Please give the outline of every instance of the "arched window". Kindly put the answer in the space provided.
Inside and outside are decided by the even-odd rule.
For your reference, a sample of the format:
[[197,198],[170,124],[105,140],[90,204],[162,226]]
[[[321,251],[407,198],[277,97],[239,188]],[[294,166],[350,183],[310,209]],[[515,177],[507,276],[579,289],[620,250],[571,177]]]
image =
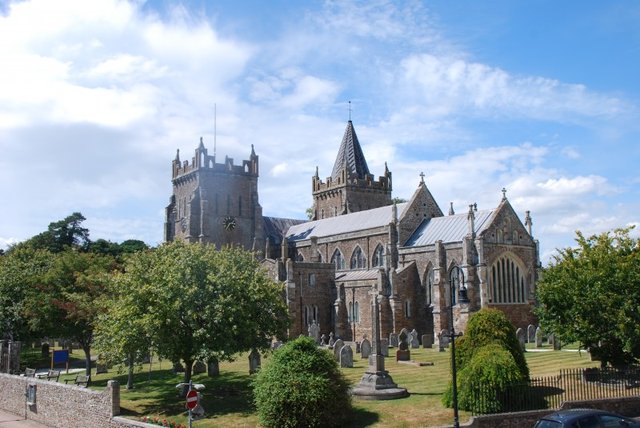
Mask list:
[[362,269],[366,268],[366,259],[360,247],[358,245],[354,251],[351,257],[350,266],[351,269]]
[[304,261],[304,256],[299,252],[297,252],[295,259],[296,262],[300,262]]
[[427,273],[425,276],[425,284],[426,304],[428,305],[432,304],[433,287],[435,275],[435,270],[431,267],[430,266]]
[[410,317],[411,319],[411,301],[409,300],[405,300],[405,318],[409,319]]
[[489,282],[493,303],[525,303],[527,298],[526,291],[525,277],[521,267],[510,255],[504,255],[496,260],[491,266]]
[[375,267],[383,267],[384,265],[384,249],[382,245],[378,244],[375,249],[373,255],[372,262],[372,266]]
[[446,299],[451,301],[451,305],[457,305],[458,295],[459,291],[462,286],[465,286],[464,281],[464,275],[462,270],[455,264],[449,271],[449,278],[448,299]]
[[323,257],[321,252],[319,251],[317,252],[318,260],[318,261],[322,263],[323,261]]
[[316,284],[316,278],[315,273],[309,273],[308,278],[308,283],[310,287],[314,287]]
[[359,309],[359,304],[356,300],[356,302],[349,302],[348,315],[348,320],[350,323],[353,322],[360,322]]
[[345,268],[345,261],[343,256],[339,249],[336,249],[333,254],[331,259],[331,263],[335,264],[336,268],[336,270],[344,270]]

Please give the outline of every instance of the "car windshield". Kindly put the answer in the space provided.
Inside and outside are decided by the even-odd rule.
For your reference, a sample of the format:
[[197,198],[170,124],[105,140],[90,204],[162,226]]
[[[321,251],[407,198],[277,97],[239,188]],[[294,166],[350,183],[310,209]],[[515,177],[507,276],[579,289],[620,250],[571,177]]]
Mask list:
[[560,422],[549,420],[542,419],[537,422],[534,428],[560,428],[563,426]]

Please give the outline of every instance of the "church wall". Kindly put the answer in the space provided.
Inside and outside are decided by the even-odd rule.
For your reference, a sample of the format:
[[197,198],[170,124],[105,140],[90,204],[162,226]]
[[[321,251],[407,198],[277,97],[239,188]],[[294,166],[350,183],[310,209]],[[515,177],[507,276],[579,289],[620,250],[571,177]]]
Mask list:
[[350,308],[352,304],[357,303],[358,310],[355,322],[352,319],[349,324],[349,332],[342,337],[343,340],[352,340],[361,342],[365,334],[370,341],[372,337],[372,331],[371,327],[372,319],[372,315],[371,311],[372,307],[371,296],[370,291],[375,287],[377,280],[365,280],[361,281],[348,281],[342,282],[338,281],[338,283],[344,286],[346,307]]

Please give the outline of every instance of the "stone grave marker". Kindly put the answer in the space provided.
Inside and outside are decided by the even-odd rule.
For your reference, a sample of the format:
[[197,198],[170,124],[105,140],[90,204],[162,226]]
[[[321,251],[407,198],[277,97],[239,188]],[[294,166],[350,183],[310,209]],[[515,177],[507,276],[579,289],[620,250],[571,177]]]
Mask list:
[[525,331],[521,328],[518,328],[516,331],[516,336],[520,345],[521,348],[524,352],[526,349],[526,345],[525,347],[526,339],[526,335]]
[[329,336],[329,340],[328,345],[329,347],[333,347],[335,343],[334,334],[333,332],[330,332]]
[[398,348],[396,352],[396,361],[410,361],[410,351],[408,345],[408,339],[406,329],[403,329],[400,333],[399,338],[398,336],[399,341]]
[[543,335],[542,331],[540,327],[537,327],[535,333],[535,338],[536,348],[540,348],[542,347]]
[[207,368],[205,364],[201,361],[196,361],[194,364],[192,373],[195,375],[195,374],[199,374],[204,373],[207,371]]
[[214,377],[220,375],[219,362],[217,359],[213,359],[208,362],[207,367],[207,373],[209,377]]
[[347,368],[353,368],[353,351],[350,345],[346,344],[341,348],[340,353],[340,367]]
[[391,332],[393,333],[390,333],[388,343],[393,347],[397,347],[398,345],[398,335],[399,334]]
[[440,346],[443,348],[448,348],[450,339],[448,331],[443,329],[438,336],[439,338]]
[[389,343],[387,339],[381,339],[380,342],[380,355],[387,357],[389,356]]
[[326,346],[327,344],[327,339],[325,334],[322,334],[320,338],[320,345],[322,346]]
[[533,343],[535,342],[535,338],[536,328],[534,325],[530,324],[527,328],[527,342],[529,343]]
[[308,333],[309,337],[313,338],[316,344],[320,343],[320,328],[318,324],[316,324],[315,319],[311,325],[310,325],[308,329]]
[[259,352],[254,348],[249,355],[248,360],[249,358],[249,373],[252,374],[256,373],[260,368],[261,366],[261,358]]
[[339,361],[340,359],[340,353],[341,349],[344,345],[344,342],[341,340],[343,339],[339,339],[335,341],[333,349],[334,357],[336,361]]
[[371,343],[368,339],[364,338],[362,342],[360,347],[361,351],[361,358],[363,359],[368,358],[371,354],[371,352],[372,348]]
[[422,335],[422,344],[423,348],[432,348],[434,339],[433,336],[433,334],[426,334]]
[[410,334],[410,344],[412,349],[416,349],[419,348],[418,332],[414,329],[413,329]]

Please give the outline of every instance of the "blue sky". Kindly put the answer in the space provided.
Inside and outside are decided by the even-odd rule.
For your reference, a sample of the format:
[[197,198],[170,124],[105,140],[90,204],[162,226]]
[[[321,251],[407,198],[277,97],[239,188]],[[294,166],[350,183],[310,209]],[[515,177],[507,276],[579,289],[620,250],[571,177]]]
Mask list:
[[502,187],[521,218],[530,209],[543,261],[549,260],[555,249],[572,245],[576,229],[591,234],[639,223],[640,97],[640,3],[633,1],[412,1],[243,1],[36,1],[0,2],[0,192],[4,201],[0,226],[0,247],[26,239],[76,210],[85,214],[92,239],[141,239],[152,245],[162,242],[164,211],[171,193],[170,166],[178,148],[183,159],[190,158],[200,139],[213,150],[213,109],[217,105],[217,155],[246,160],[253,144],[260,159],[260,201],[265,215],[300,218],[311,204],[310,182],[317,165],[321,176],[329,176],[348,117],[348,101],[352,100],[352,117],[372,174],[382,175],[385,160],[393,174],[394,196],[410,198],[424,170],[429,188],[445,213],[451,201],[458,213],[475,201],[481,209],[498,205]]

